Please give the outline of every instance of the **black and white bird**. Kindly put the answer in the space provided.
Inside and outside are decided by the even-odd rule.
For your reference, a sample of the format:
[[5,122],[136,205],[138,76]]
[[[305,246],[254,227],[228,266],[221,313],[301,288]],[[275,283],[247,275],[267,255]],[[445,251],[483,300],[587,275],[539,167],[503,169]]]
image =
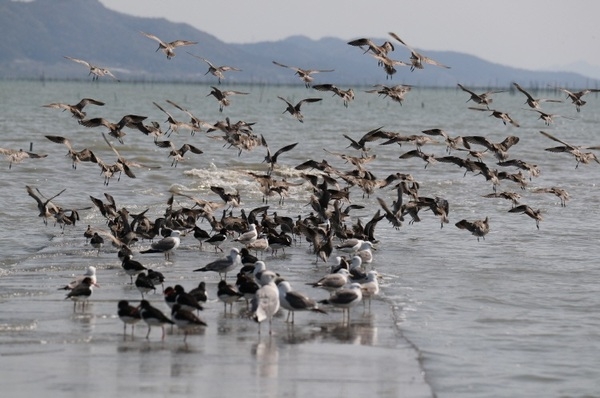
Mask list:
[[232,248],[229,255],[224,258],[216,260],[208,264],[201,268],[195,270],[192,272],[205,272],[210,271],[217,272],[222,279],[226,279],[227,273],[233,270],[238,266],[241,265],[241,260],[238,248]]
[[162,336],[161,340],[164,340],[165,336],[165,332],[164,325],[169,324],[173,325],[175,323],[161,311],[157,308],[153,306],[146,300],[141,300],[139,310],[142,319],[148,326],[148,331],[146,337],[148,340],[151,330],[151,326],[160,326],[162,330]]
[[322,313],[326,313],[326,311],[320,309],[316,301],[297,291],[294,291],[288,281],[282,281],[277,284],[281,308],[288,310],[288,315],[285,322],[289,322],[290,316],[291,314],[291,323],[294,324],[294,315],[296,311],[310,311]]
[[136,307],[131,306],[127,300],[120,300],[118,303],[118,316],[120,320],[124,322],[124,336],[126,335],[126,331],[127,325],[131,325],[131,334],[133,338],[135,324],[141,320],[141,315],[139,311]]
[[171,319],[178,328],[184,331],[184,342],[186,342],[187,336],[189,331],[197,328],[207,326],[206,322],[201,319],[196,315],[192,312],[184,308],[181,304],[177,303],[172,307],[171,315]]
[[170,255],[178,248],[180,244],[180,240],[181,232],[177,230],[173,230],[170,232],[170,236],[164,238],[157,242],[152,243],[150,248],[146,250],[140,251],[140,253],[164,253],[166,261],[170,260]]

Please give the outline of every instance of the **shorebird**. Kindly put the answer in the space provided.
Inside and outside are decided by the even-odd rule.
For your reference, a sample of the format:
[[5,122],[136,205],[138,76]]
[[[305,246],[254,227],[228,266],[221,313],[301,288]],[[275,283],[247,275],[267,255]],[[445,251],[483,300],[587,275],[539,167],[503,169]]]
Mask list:
[[150,248],[146,250],[140,251],[140,253],[164,253],[167,262],[170,258],[170,254],[178,248],[180,244],[180,240],[181,232],[177,230],[172,230],[169,236],[164,238],[157,242],[152,243]]
[[0,148],[0,154],[5,156],[9,161],[9,169],[11,169],[13,163],[19,163],[27,159],[38,159],[47,157],[47,154],[39,154],[31,152],[24,151],[21,149],[17,150],[13,149]]
[[[179,128],[183,127],[187,128],[191,130],[191,135],[194,135],[196,131],[200,131],[204,128],[209,129],[213,128],[213,125],[204,121],[193,114],[190,111],[169,99],[166,99],[166,103],[167,102],[186,114],[191,118],[189,123],[178,122],[174,127],[169,120],[171,131],[175,127],[175,131],[178,131]],[[162,109],[161,107],[158,108]]]
[[104,140],[117,157],[117,164],[124,166],[122,171],[129,175],[129,173],[127,173],[127,169],[132,167],[150,169],[156,169],[161,167],[159,166],[151,166],[132,161],[129,160],[123,157],[111,142],[107,138],[103,131],[102,136]]
[[446,151],[449,155],[452,149],[456,150],[459,149],[459,145],[463,145],[463,137],[460,136],[452,137],[445,131],[441,129],[437,128],[425,130],[421,132],[428,135],[437,136],[441,136],[444,138],[446,145]]
[[223,108],[230,105],[230,101],[227,97],[231,95],[246,95],[250,93],[232,90],[228,90],[222,91],[215,87],[211,86],[212,90],[207,96],[211,95],[215,97],[219,104],[219,111],[222,112]]
[[226,205],[233,207],[238,207],[241,203],[241,198],[238,190],[236,189],[235,193],[225,192],[225,189],[219,186],[213,186],[210,186],[210,190],[215,193],[223,200]]
[[380,45],[375,44],[371,39],[367,38],[359,38],[346,43],[352,46],[359,47],[365,51],[365,53],[370,52],[375,55],[383,56],[387,56],[387,54],[395,49],[393,45],[390,41],[386,41]]
[[350,309],[360,303],[363,297],[360,283],[353,283],[347,288],[340,289],[335,292],[327,299],[319,301],[320,304],[331,305],[337,308],[341,308],[343,312],[343,322],[347,320],[348,324],[350,321]]
[[512,202],[512,206],[513,208],[518,205],[519,205],[519,201],[521,197],[522,196],[514,192],[510,192],[504,191],[506,192],[494,192],[489,194],[483,195],[483,197],[490,198],[500,198],[504,199],[509,200]]
[[224,303],[224,313],[227,314],[227,310],[226,308],[228,303],[230,306],[230,313],[232,313],[232,309],[233,303],[237,301],[245,295],[236,289],[233,285],[227,284],[226,280],[222,280],[218,283],[217,298]]
[[449,69],[450,67],[443,64],[424,55],[419,53],[415,50],[409,46],[396,34],[392,32],[389,32],[390,36],[391,36],[402,44],[406,47],[411,51],[411,55],[410,59],[411,63],[411,71],[414,71],[414,69],[421,69],[425,68],[423,64],[428,64],[444,68]]
[[138,128],[138,124],[145,120],[148,117],[137,115],[129,114],[122,117],[119,121],[115,123],[111,122],[104,118],[98,117],[100,118],[85,119],[79,120],[79,124],[89,128],[104,126],[109,129],[108,134],[115,138],[117,138],[122,145],[123,143],[123,136],[126,134],[121,130],[125,127],[136,129]]
[[567,98],[572,100],[572,102],[576,107],[577,112],[581,112],[580,111],[581,106],[585,105],[587,102],[582,99],[583,96],[590,93],[595,92],[600,92],[600,89],[587,89],[576,92],[573,92],[563,88],[559,88],[559,90],[560,90],[567,94]]
[[90,277],[85,277],[82,281],[71,290],[69,292],[64,299],[71,299],[74,303],[73,311],[75,312],[77,303],[80,302],[83,304],[81,306],[83,311],[85,309],[85,305],[88,300],[91,296],[93,292],[93,286],[96,285]]
[[208,239],[204,240],[204,242],[214,246],[215,248],[215,253],[219,250],[223,253],[223,249],[219,246],[222,244],[227,240],[227,236],[228,232],[226,228],[222,228],[219,232],[214,234],[210,237]]
[[525,214],[531,218],[535,220],[537,229],[539,230],[539,222],[543,220],[542,213],[543,212],[539,209],[535,210],[525,204],[522,204],[511,209],[507,212],[514,213],[521,213]]
[[63,57],[75,62],[86,66],[89,70],[89,75],[93,75],[93,82],[104,76],[109,76],[115,80],[119,81],[109,69],[92,64],[84,60],[79,59],[67,56]]
[[62,144],[66,146],[68,150],[67,156],[71,157],[72,163],[72,168],[76,170],[78,162],[92,162],[95,157],[92,151],[87,148],[82,149],[81,151],[77,151],[73,149],[72,145],[69,139],[60,136],[46,135],[45,137],[51,141],[55,143]]
[[501,161],[497,163],[500,166],[513,166],[523,170],[525,170],[529,173],[530,181],[532,177],[537,177],[541,172],[538,166],[533,164],[528,163],[519,159],[511,159],[509,160]]
[[205,62],[209,67],[209,68],[205,75],[209,73],[218,78],[218,83],[220,84],[222,79],[224,79],[224,72],[233,71],[241,71],[241,69],[235,67],[224,65],[220,66],[216,66],[207,59],[191,53],[187,52],[188,54]]
[[312,103],[322,101],[322,98],[306,98],[301,100],[294,105],[281,96],[278,96],[279,99],[285,102],[287,106],[283,113],[288,112],[300,122],[303,122],[304,117],[300,111],[302,104],[307,103]]
[[508,157],[507,151],[514,145],[518,143],[520,139],[516,136],[509,136],[499,143],[493,143],[485,137],[481,136],[465,136],[462,141],[470,144],[474,144],[481,145],[487,148],[487,150],[491,151],[497,159],[501,161],[505,161]]
[[207,323],[194,314],[188,310],[184,308],[180,304],[176,304],[172,306],[171,318],[175,325],[180,329],[184,331],[184,337],[183,341],[186,342],[187,336],[190,330],[203,326],[207,326]]
[[33,188],[29,186],[25,186],[29,196],[36,200],[39,213],[39,217],[42,217],[45,225],[47,225],[47,219],[51,217],[60,212],[62,208],[53,203],[52,200],[62,194],[66,189],[64,189],[50,198],[46,198],[39,190],[38,188]]
[[201,268],[193,270],[193,272],[206,272],[208,271],[217,272],[222,280],[226,280],[227,273],[235,269],[239,265],[241,265],[241,260],[238,248],[232,248],[229,255],[224,258],[216,260],[208,264]]
[[399,159],[406,159],[416,157],[420,158],[426,162],[424,168],[427,168],[428,165],[436,163],[437,161],[434,154],[427,154],[423,152],[422,152],[420,148],[416,148],[418,149],[411,150],[407,152],[406,152],[399,156]]
[[124,338],[126,334],[127,325],[131,325],[131,334],[133,339],[135,324],[141,320],[141,315],[136,307],[131,306],[127,300],[120,300],[118,303],[118,312],[117,314],[119,318],[124,324]]
[[332,69],[321,70],[317,69],[304,69],[292,66],[288,66],[275,61],[271,61],[276,65],[286,68],[294,70],[296,75],[298,75],[304,83],[306,88],[309,88],[311,84],[314,79],[312,75],[316,73],[331,72],[335,71]]
[[144,299],[144,294],[150,292],[148,291],[152,291],[156,292],[156,289],[154,284],[153,283],[144,272],[142,272],[137,275],[135,282],[136,289],[141,293],[142,299]]
[[79,284],[87,277],[91,278],[92,283],[96,284],[97,282],[96,267],[92,266],[88,266],[85,273],[76,277],[73,280],[63,287],[62,287],[57,290],[71,290]]
[[278,156],[285,152],[292,150],[298,144],[297,142],[292,144],[287,145],[283,147],[278,150],[273,154],[272,154],[266,141],[263,135],[261,135],[261,141],[263,146],[267,148],[267,154],[262,162],[268,163],[269,168],[267,174],[270,176],[274,168],[274,166],[277,162]]
[[162,330],[162,336],[161,340],[164,340],[165,336],[165,332],[164,325],[169,324],[173,325],[175,323],[170,319],[161,311],[157,308],[152,306],[147,300],[141,300],[140,305],[138,308],[142,319],[148,326],[148,331],[146,337],[148,340],[152,326],[160,326]]
[[561,188],[557,187],[551,187],[549,188],[538,188],[533,190],[532,192],[537,193],[549,193],[553,194],[559,198],[561,207],[566,207],[566,203],[570,198],[570,197],[569,193],[565,190]]
[[259,335],[261,331],[260,324],[267,319],[269,323],[269,334],[272,334],[272,321],[273,317],[278,311],[280,307],[279,291],[275,283],[277,276],[273,271],[264,271],[262,277],[265,283],[256,291],[255,296],[252,300],[251,313],[251,317],[255,322],[259,323]]
[[158,271],[156,271],[152,269],[147,269],[147,276],[150,281],[155,285],[153,286],[161,285],[163,291],[164,293],[164,284],[165,278],[164,274]]
[[346,148],[352,147],[351,148],[366,152],[370,150],[365,146],[367,142],[371,142],[383,138],[387,138],[389,133],[382,131],[383,126],[369,131],[365,134],[357,141],[345,134],[342,135],[351,142]]
[[178,284],[174,286],[175,296],[175,303],[180,305],[182,309],[190,311],[202,311],[203,309],[202,305],[198,301],[196,298],[187,292],[186,292],[182,285]]
[[128,254],[123,257],[121,265],[126,274],[130,276],[130,281],[133,286],[133,277],[144,272],[148,269],[138,261],[133,259],[133,254]]
[[597,157],[593,152],[584,152],[585,149],[598,150],[600,149],[600,146],[593,146],[589,147],[579,146],[575,146],[567,143],[555,137],[550,134],[543,131],[540,131],[541,134],[552,140],[563,144],[563,146],[548,148],[544,150],[551,152],[563,152],[568,153],[574,156],[577,162],[575,168],[579,168],[578,167],[580,163],[587,164],[593,160],[600,164],[600,161]]
[[540,107],[540,103],[545,102],[553,102],[558,103],[563,101],[559,100],[551,99],[536,98],[538,99],[535,98],[518,84],[516,82],[512,84],[517,88],[518,92],[519,91],[525,95],[527,99],[525,103],[531,108],[535,109],[539,109]]
[[[154,105],[160,110],[167,115],[167,120],[165,121],[169,124],[169,128],[164,132],[169,136],[171,132],[179,132],[180,129],[185,129],[190,130],[192,135],[193,135],[196,128],[192,123],[188,123],[176,120],[172,115],[157,103],[153,102]],[[180,106],[169,100],[166,101],[181,110],[184,110]],[[193,117],[188,111],[184,111],[189,115]]]
[[320,84],[318,85],[313,85],[313,89],[320,91],[330,91],[334,93],[334,97],[336,95],[340,97],[343,101],[344,106],[347,108],[349,103],[354,99],[355,95],[352,87],[347,90],[343,90],[339,88],[332,84]]
[[412,86],[404,85],[397,85],[390,87],[383,85],[374,85],[375,89],[364,91],[367,93],[376,93],[385,97],[388,97],[394,101],[402,105],[404,98],[407,93],[411,91]]
[[478,94],[468,89],[459,83],[458,86],[460,88],[464,91],[470,94],[470,98],[466,101],[472,101],[478,104],[484,104],[489,110],[489,104],[493,103],[493,99],[489,96],[492,94],[504,92],[506,90],[493,90]]
[[565,118],[570,120],[574,120],[574,118],[567,116],[562,116],[562,115],[546,113],[539,109],[528,109],[526,110],[534,111],[539,113],[539,119],[543,120],[546,126],[550,126],[554,121],[554,118],[559,117]]
[[279,293],[280,306],[288,311],[288,315],[285,322],[290,322],[290,314],[291,316],[291,323],[294,324],[294,316],[296,311],[311,311],[325,314],[327,312],[321,309],[320,309],[316,301],[297,291],[294,291],[288,281],[282,281],[277,284],[277,286]]
[[139,32],[149,38],[159,43],[159,46],[156,51],[162,50],[166,55],[168,60],[175,56],[175,48],[182,46],[187,46],[196,44],[199,42],[184,40],[177,40],[170,42],[165,42],[156,36],[155,35],[143,32]]
[[504,123],[502,124],[506,125],[509,123],[515,127],[519,127],[519,123],[512,119],[508,113],[500,111],[487,108],[486,108],[469,107],[468,109],[480,111],[487,111],[492,113],[488,116],[492,116],[499,119]]
[[206,288],[206,283],[203,281],[201,281],[196,288],[191,289],[188,293],[192,296],[200,303],[206,303],[208,299],[208,294]]
[[73,117],[80,120],[85,118],[86,114],[82,109],[89,104],[100,106],[104,106],[106,103],[90,98],[82,98],[78,103],[73,105],[65,103],[52,103],[41,106],[44,107],[58,109],[62,109],[64,113],[67,110],[71,113]]
[[472,235],[476,236],[478,241],[479,241],[481,237],[485,241],[485,236],[489,231],[489,218],[487,217],[482,220],[469,221],[464,219],[454,225],[460,229],[465,229],[469,231]]
[[195,154],[201,154],[204,152],[192,144],[183,144],[178,150],[172,141],[155,141],[155,145],[162,148],[168,148],[170,149],[168,157],[172,157],[173,158],[171,166],[176,167],[179,162],[185,160],[184,156],[188,151]]

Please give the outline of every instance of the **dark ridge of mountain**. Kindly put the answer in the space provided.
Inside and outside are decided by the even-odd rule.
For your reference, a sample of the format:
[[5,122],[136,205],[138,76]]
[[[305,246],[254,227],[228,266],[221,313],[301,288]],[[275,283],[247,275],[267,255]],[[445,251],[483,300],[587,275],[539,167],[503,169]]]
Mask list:
[[[86,79],[88,71],[83,66],[68,60],[63,56],[79,58],[109,69],[122,80],[179,81],[215,84],[217,80],[211,75],[204,76],[209,67],[201,60],[190,56],[188,52],[204,57],[217,65],[227,65],[239,67],[243,71],[227,73],[224,83],[302,84],[293,70],[274,65],[271,61],[277,61],[286,65],[306,69],[334,69],[334,71],[315,74],[315,82],[345,85],[408,84],[419,86],[454,86],[459,82],[470,87],[507,87],[515,80],[525,86],[543,88],[550,85],[568,87],[597,88],[600,82],[575,73],[530,71],[491,63],[471,55],[448,51],[423,51],[426,55],[452,67],[446,70],[428,64],[425,69],[411,72],[408,67],[397,67],[398,72],[389,79],[373,57],[337,38],[310,39],[303,36],[293,36],[284,40],[249,44],[228,44],[187,24],[174,23],[162,18],[140,18],[116,12],[106,8],[97,0],[38,0],[27,2],[0,0],[0,25],[5,33],[0,44],[0,78]],[[197,41],[197,45],[176,48],[176,57],[168,61],[161,51],[156,51],[158,43],[142,35],[140,31],[151,33],[166,41],[181,39]],[[407,61],[410,54],[407,49],[398,44],[390,58]],[[380,43],[386,39],[374,39]]]

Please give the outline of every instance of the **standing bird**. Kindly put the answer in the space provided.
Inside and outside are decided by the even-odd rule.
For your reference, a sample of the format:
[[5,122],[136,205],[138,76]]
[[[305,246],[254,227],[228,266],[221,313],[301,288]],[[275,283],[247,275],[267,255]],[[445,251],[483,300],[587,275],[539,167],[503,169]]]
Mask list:
[[161,272],[153,270],[154,269],[147,269],[147,275],[150,280],[154,285],[154,286],[161,285],[163,292],[164,290],[164,285],[165,277]]
[[133,284],[133,277],[147,270],[147,268],[137,261],[133,259],[133,254],[124,254],[121,265],[127,275],[131,276],[130,277],[131,284]]
[[186,309],[180,304],[176,304],[172,306],[171,318],[175,325],[180,329],[184,330],[184,342],[186,342],[187,337],[189,330],[197,328],[201,326],[207,326],[207,324],[197,316],[190,311]]
[[151,326],[160,326],[162,330],[162,336],[161,340],[164,340],[165,336],[165,332],[164,325],[169,324],[173,325],[175,323],[170,319],[161,311],[157,308],[152,306],[147,300],[141,300],[139,308],[140,314],[142,319],[148,326],[148,331],[146,337],[148,340],[151,330]]
[[489,231],[489,219],[487,216],[484,220],[467,221],[465,218],[454,225],[460,229],[465,229],[472,233],[472,235],[476,236],[478,241],[479,241],[481,237],[485,241],[485,236]]
[[289,282],[287,281],[281,281],[278,285],[280,304],[282,308],[288,310],[288,315],[285,322],[288,322],[291,314],[291,323],[294,324],[294,315],[296,311],[311,311],[325,314],[326,312],[318,307],[318,305],[316,301],[299,292],[293,290]]
[[261,139],[262,145],[267,148],[267,154],[262,162],[268,163],[269,167],[267,174],[270,176],[274,168],[275,163],[277,162],[278,156],[285,152],[292,150],[298,144],[297,142],[292,144],[287,145],[283,147],[278,150],[273,154],[272,154],[266,141],[263,135],[261,135]]
[[147,293],[152,290],[153,290],[155,293],[156,289],[153,283],[149,278],[144,272],[142,272],[137,275],[137,277],[135,281],[135,285],[138,291],[141,293],[142,299],[144,299],[144,294]]
[[205,272],[210,271],[217,272],[222,280],[226,280],[227,273],[235,269],[239,265],[241,265],[241,261],[239,251],[237,248],[232,248],[229,255],[224,258],[216,260],[199,269],[196,269],[192,272]]
[[224,72],[231,71],[240,71],[242,70],[235,67],[223,65],[224,66],[217,66],[213,65],[210,61],[202,57],[193,54],[189,52],[187,53],[205,62],[209,67],[209,68],[205,75],[209,73],[218,78],[218,83],[220,84],[222,79],[224,79]]
[[217,233],[216,233],[204,241],[204,242],[214,246],[215,248],[215,253],[219,250],[223,253],[223,249],[219,246],[222,244],[227,240],[227,229],[223,228]]
[[94,232],[94,233],[90,240],[90,244],[93,248],[97,249],[97,254],[99,257],[100,250],[101,248],[104,244],[104,239],[97,233],[99,232]]
[[182,40],[176,40],[168,43],[163,41],[156,36],[145,32],[139,32],[149,38],[158,42],[159,46],[156,51],[162,50],[166,55],[167,59],[171,59],[176,55],[174,51],[176,47],[193,45],[199,43],[194,41]]
[[124,336],[125,338],[127,325],[131,325],[131,333],[132,339],[134,334],[134,328],[135,324],[141,320],[141,315],[137,308],[130,305],[127,300],[122,300],[118,302],[118,316],[120,320],[124,322]]
[[96,285],[90,277],[86,277],[66,295],[65,299],[71,299],[74,303],[73,311],[75,312],[77,303],[81,302],[82,312],[85,308],[85,304],[91,296],[93,292],[93,286]]
[[259,335],[261,331],[260,324],[267,319],[269,323],[269,334],[272,334],[272,321],[273,317],[278,311],[280,307],[279,291],[275,283],[277,276],[273,271],[264,271],[262,277],[262,279],[265,284],[258,289],[252,302],[251,312],[253,320],[259,323]]
[[225,280],[221,280],[218,285],[217,298],[224,303],[224,312],[226,316],[227,310],[226,308],[228,303],[230,306],[230,313],[232,313],[232,307],[233,303],[237,301],[244,296],[244,294],[235,289],[232,285],[228,284]]
[[366,298],[369,304],[369,311],[371,307],[371,301],[373,297],[378,295],[380,290],[379,285],[378,278],[379,276],[377,272],[372,270],[366,274],[367,280],[361,284],[361,289],[363,300],[363,304]]
[[177,230],[172,230],[169,236],[164,238],[157,242],[152,243],[150,249],[144,250],[139,253],[164,253],[166,261],[170,260],[170,254],[178,248],[180,244],[180,240],[181,232]]
[[333,306],[337,308],[341,308],[343,312],[343,321],[350,323],[350,309],[359,304],[362,300],[363,294],[362,296],[361,284],[354,282],[347,288],[343,288],[336,291],[327,299],[319,301],[319,303]]
[[272,61],[275,65],[294,70],[296,76],[297,74],[304,83],[306,88],[310,88],[310,85],[313,80],[312,74],[326,72],[333,72],[333,69],[322,70],[314,69],[303,69],[296,67],[292,66],[288,66],[275,61]]
[[303,123],[303,119],[304,117],[300,111],[301,105],[304,103],[311,103],[315,102],[322,101],[322,98],[306,98],[300,101],[295,105],[289,102],[284,98],[280,96],[277,97],[287,104],[287,108],[283,113],[289,112],[292,116],[296,118],[298,121]]

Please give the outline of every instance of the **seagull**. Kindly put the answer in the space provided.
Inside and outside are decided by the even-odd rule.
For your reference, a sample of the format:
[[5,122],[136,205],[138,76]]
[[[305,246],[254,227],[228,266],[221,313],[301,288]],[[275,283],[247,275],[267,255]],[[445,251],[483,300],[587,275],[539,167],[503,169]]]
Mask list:
[[164,238],[157,242],[152,243],[150,249],[144,250],[139,253],[164,253],[167,261],[170,259],[170,254],[178,248],[180,244],[180,240],[181,232],[177,230],[172,230],[169,236]]
[[320,304],[331,305],[337,308],[342,308],[344,315],[343,320],[347,320],[349,324],[350,320],[350,308],[351,308],[359,304],[362,300],[363,296],[360,283],[353,283],[347,288],[343,288],[336,291],[327,299],[319,301]]
[[390,36],[391,36],[402,44],[406,47],[411,51],[411,55],[410,60],[412,65],[411,67],[411,71],[414,71],[414,69],[423,69],[423,65],[424,63],[444,68],[449,69],[450,67],[440,63],[434,60],[419,53],[415,50],[409,46],[396,34],[392,32],[389,32]]
[[285,322],[289,322],[290,316],[291,314],[291,323],[294,324],[294,315],[296,311],[311,311],[325,314],[326,312],[318,307],[318,305],[316,301],[299,292],[293,290],[289,282],[287,281],[282,281],[277,285],[279,293],[280,306],[288,311],[288,315]]
[[89,70],[89,75],[93,75],[92,81],[95,81],[104,76],[109,76],[115,80],[119,81],[113,74],[109,69],[102,67],[97,66],[90,63],[84,60],[79,59],[67,56],[63,57],[75,62],[86,66]]
[[39,154],[31,152],[24,151],[21,149],[17,150],[13,149],[0,148],[0,154],[5,155],[9,162],[9,169],[11,169],[13,163],[19,163],[26,159],[38,159],[47,157],[47,154]]
[[241,71],[241,69],[234,67],[225,65],[221,66],[217,66],[213,65],[210,61],[205,58],[193,54],[187,51],[187,53],[203,61],[208,64],[209,68],[205,75],[209,73],[213,75],[218,78],[218,83],[220,84],[222,79],[224,79],[224,72],[231,71]]
[[223,91],[211,85],[212,90],[207,96],[213,95],[217,100],[219,104],[219,111],[222,112],[223,108],[230,105],[230,101],[227,97],[231,95],[246,95],[250,93],[231,90],[227,90]]
[[257,290],[254,298],[252,301],[251,314],[252,314],[251,318],[255,321],[259,323],[259,335],[261,330],[260,325],[263,321],[268,320],[269,324],[269,334],[272,334],[272,321],[273,317],[278,311],[280,307],[279,291],[275,283],[277,276],[273,271],[264,271],[262,277],[266,283]]
[[160,326],[162,330],[162,341],[165,337],[165,332],[164,325],[169,324],[173,325],[175,323],[170,319],[161,311],[157,308],[152,306],[147,300],[141,300],[140,305],[138,308],[142,319],[148,326],[148,331],[146,337],[148,340],[152,326]]
[[178,328],[184,330],[184,342],[186,342],[187,337],[189,330],[202,326],[207,326],[207,323],[194,314],[190,311],[184,308],[179,304],[174,304],[172,308],[171,317],[172,321],[178,326]]
[[379,286],[378,275],[377,271],[371,270],[366,274],[367,280],[360,285],[363,301],[364,302],[365,298],[369,303],[369,309],[370,311],[372,297],[377,296],[380,290]]
[[535,98],[518,84],[519,83],[514,82],[513,84],[517,89],[519,91],[524,94],[527,98],[525,103],[531,108],[535,109],[539,109],[540,107],[540,103],[543,102],[553,102],[558,103],[562,102],[561,100],[547,99],[538,98],[538,99]]
[[481,237],[485,241],[485,236],[489,231],[489,219],[487,216],[484,220],[467,221],[465,218],[454,225],[460,229],[465,229],[472,233],[472,235],[476,236],[478,241],[479,241]]
[[185,40],[176,40],[168,43],[163,41],[155,35],[143,32],[139,32],[149,38],[158,42],[159,46],[156,51],[162,50],[166,55],[168,60],[175,56],[175,48],[182,46],[187,46],[197,44],[198,42],[191,41]]
[[247,245],[253,242],[258,238],[258,234],[256,225],[254,223],[250,223],[252,224],[249,224],[249,230],[243,233],[233,240],[235,242],[239,242],[245,245]]
[[300,109],[303,103],[311,103],[315,102],[322,101],[322,98],[306,98],[300,101],[295,105],[289,102],[284,98],[280,96],[277,97],[287,104],[286,110],[282,113],[288,112],[300,122],[303,122],[304,117],[300,111]]
[[322,288],[332,293],[337,290],[342,288],[348,283],[350,274],[348,270],[344,268],[342,268],[334,273],[328,274],[323,277],[316,282],[312,283],[306,283],[309,285]]
[[88,266],[85,273],[81,275],[78,276],[66,285],[63,287],[59,288],[59,290],[71,290],[79,284],[87,277],[91,279],[93,284],[97,284],[96,267],[92,266]]
[[137,308],[130,305],[127,300],[120,300],[118,303],[118,316],[120,320],[124,322],[124,337],[126,334],[126,329],[128,324],[131,325],[131,334],[133,339],[134,332],[134,328],[135,324],[141,320],[141,316]]
[[350,88],[347,90],[343,90],[339,88],[332,84],[320,84],[318,85],[313,85],[313,89],[320,91],[330,91],[341,98],[345,107],[347,108],[349,103],[356,97],[352,88]]
[[217,272],[221,278],[221,280],[225,280],[228,272],[232,271],[239,265],[241,265],[241,260],[238,248],[232,248],[229,255],[224,258],[216,260],[208,264],[201,268],[193,270],[193,272],[205,272],[210,271]]
[[276,65],[286,68],[294,70],[296,75],[298,75],[304,83],[306,88],[309,88],[311,83],[315,79],[311,75],[316,73],[329,72],[333,72],[333,69],[322,70],[314,69],[303,69],[296,67],[292,66],[288,66],[275,61],[271,61]]
[[58,109],[67,110],[71,113],[73,117],[80,120],[85,118],[86,114],[82,109],[89,104],[100,106],[104,106],[106,103],[90,98],[82,98],[78,103],[73,105],[64,103],[53,103],[42,105],[44,107]]
[[466,101],[472,101],[478,104],[482,104],[489,108],[489,104],[493,102],[493,99],[489,95],[502,92],[506,91],[504,90],[489,91],[479,94],[478,94],[466,88],[459,83],[458,86],[460,88],[464,91],[470,94],[470,98]]

